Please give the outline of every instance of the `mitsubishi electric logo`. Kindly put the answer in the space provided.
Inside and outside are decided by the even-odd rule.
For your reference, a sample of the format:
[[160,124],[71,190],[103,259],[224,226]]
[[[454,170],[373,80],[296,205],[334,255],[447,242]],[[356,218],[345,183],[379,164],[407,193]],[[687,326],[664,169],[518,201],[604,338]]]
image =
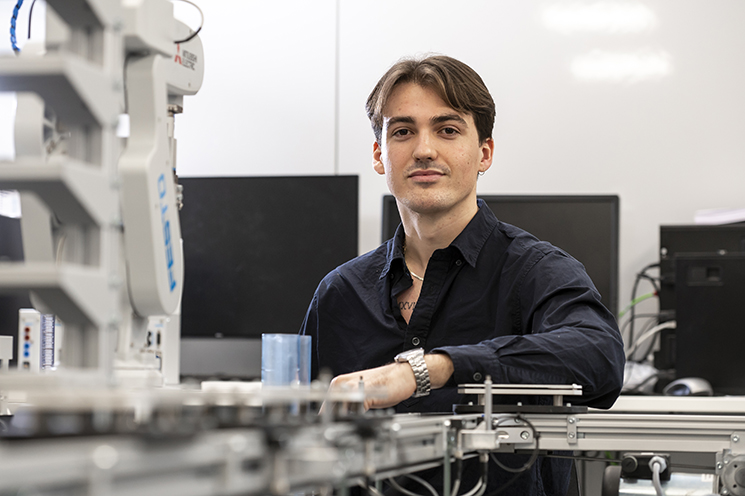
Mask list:
[[182,55],[180,47],[180,44],[177,44],[177,52],[174,59],[174,62],[187,68],[195,71],[195,66],[198,62],[198,58],[194,53],[184,50]]

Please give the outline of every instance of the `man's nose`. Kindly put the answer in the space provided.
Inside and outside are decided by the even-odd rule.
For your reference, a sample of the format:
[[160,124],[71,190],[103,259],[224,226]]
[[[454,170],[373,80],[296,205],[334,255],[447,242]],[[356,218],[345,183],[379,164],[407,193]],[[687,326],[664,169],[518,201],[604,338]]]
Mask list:
[[418,161],[430,161],[435,159],[437,154],[432,137],[427,133],[422,133],[417,136],[417,141],[413,153],[413,157]]

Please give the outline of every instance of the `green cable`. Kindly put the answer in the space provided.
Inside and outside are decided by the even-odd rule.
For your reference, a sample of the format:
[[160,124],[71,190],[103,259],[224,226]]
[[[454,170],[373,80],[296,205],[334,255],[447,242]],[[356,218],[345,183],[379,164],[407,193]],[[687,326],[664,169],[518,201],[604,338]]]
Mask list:
[[640,296],[631,301],[618,315],[618,321],[633,307],[640,302],[653,297],[658,294],[655,292],[651,292]]

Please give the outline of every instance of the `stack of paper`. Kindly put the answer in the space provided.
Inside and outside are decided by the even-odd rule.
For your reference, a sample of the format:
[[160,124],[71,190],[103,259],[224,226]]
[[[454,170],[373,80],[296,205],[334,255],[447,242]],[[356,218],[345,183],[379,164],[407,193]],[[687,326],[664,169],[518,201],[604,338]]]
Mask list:
[[745,222],[745,208],[723,208],[719,209],[700,210],[696,212],[694,219],[695,224],[718,225]]
[[0,215],[12,218],[21,218],[21,212],[20,197],[17,191],[0,190]]

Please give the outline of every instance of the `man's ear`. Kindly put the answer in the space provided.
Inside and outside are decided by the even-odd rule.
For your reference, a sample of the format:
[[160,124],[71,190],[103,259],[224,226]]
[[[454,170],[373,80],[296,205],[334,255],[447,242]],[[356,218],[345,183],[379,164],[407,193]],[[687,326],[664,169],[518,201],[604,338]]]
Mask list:
[[382,152],[381,148],[377,140],[373,145],[373,168],[378,174],[383,175],[385,174],[385,169],[383,164],[381,160]]
[[482,158],[480,162],[479,168],[479,172],[484,172],[490,168],[492,164],[494,153],[494,149],[495,145],[492,138],[486,138],[480,147],[482,154]]

